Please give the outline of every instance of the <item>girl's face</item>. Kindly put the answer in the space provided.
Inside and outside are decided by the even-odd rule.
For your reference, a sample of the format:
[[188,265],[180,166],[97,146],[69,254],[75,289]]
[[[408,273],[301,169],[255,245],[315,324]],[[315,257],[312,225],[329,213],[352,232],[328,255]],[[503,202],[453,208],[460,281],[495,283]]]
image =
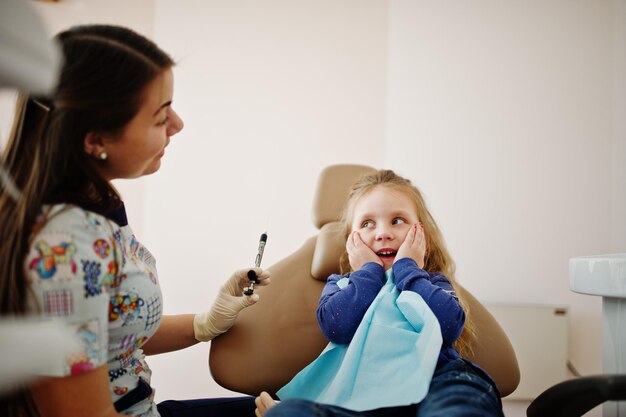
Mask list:
[[126,125],[121,134],[114,137],[103,136],[103,149],[107,154],[107,158],[101,166],[103,176],[108,180],[120,178],[126,179],[138,177],[156,172],[160,167],[161,160],[170,141],[170,137],[178,133],[184,127],[181,119],[171,107],[173,92],[173,75],[171,70],[168,70],[156,77],[146,88],[144,95],[144,100],[138,112],[130,122]]
[[385,271],[392,266],[395,257],[411,226],[419,222],[414,203],[405,193],[382,186],[377,186],[367,194],[361,197],[354,206],[353,218],[351,227],[351,231],[358,231],[362,241],[382,260]]

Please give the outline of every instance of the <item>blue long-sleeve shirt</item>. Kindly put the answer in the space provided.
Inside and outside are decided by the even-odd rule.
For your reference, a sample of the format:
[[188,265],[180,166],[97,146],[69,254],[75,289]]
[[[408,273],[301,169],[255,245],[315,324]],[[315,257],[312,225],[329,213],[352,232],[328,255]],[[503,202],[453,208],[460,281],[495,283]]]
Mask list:
[[[323,333],[331,341],[338,344],[346,344],[350,342],[368,308],[386,281],[385,272],[381,265],[372,262],[363,266],[360,270],[344,275],[333,274],[329,277],[321,295],[317,311],[318,322]],[[429,273],[421,269],[412,258],[403,258],[393,264],[394,282],[399,291],[412,291],[418,293],[424,300],[433,312],[440,324],[443,339],[437,367],[461,356],[452,345],[462,332],[465,320],[465,312],[459,304],[450,281],[442,273]],[[342,278],[348,278],[346,286],[336,284],[342,279],[342,284],[347,281]]]

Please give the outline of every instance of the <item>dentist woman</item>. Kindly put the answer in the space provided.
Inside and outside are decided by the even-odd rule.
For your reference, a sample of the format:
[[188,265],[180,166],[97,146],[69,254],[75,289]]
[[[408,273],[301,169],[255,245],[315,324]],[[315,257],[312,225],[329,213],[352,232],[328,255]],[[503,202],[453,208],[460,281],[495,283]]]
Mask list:
[[[56,89],[51,97],[21,96],[18,101],[14,128],[1,159],[21,193],[19,197],[0,188],[0,311],[3,316],[61,320],[76,333],[81,346],[48,376],[0,398],[0,416],[45,416],[108,417],[125,415],[146,417],[187,416],[223,416],[254,412],[254,398],[208,399],[155,403],[146,356],[183,349],[199,342],[205,342],[230,329],[240,311],[258,300],[258,295],[244,296],[241,289],[248,284],[247,271],[254,269],[262,286],[269,284],[269,273],[259,268],[246,268],[233,272],[206,313],[164,316],[155,258],[135,237],[127,221],[123,202],[111,180],[136,178],[157,172],[170,141],[183,127],[183,121],[173,109],[173,60],[151,41],[127,28],[105,25],[76,26],[55,36],[64,54],[64,62]],[[41,340],[41,355],[45,355],[45,340]]]

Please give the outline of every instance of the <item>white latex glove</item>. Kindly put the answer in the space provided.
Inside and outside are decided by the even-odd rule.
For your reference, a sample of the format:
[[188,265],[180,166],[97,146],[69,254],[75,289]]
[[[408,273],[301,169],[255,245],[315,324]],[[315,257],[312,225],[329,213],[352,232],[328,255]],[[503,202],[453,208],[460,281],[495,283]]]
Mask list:
[[205,342],[210,340],[222,333],[226,332],[234,323],[240,311],[258,301],[259,297],[256,293],[249,296],[243,295],[243,288],[249,286],[250,282],[247,271],[254,270],[256,273],[258,281],[254,286],[261,286],[268,285],[270,281],[269,276],[269,272],[257,267],[243,269],[237,270],[221,288],[217,298],[210,311],[198,314],[194,318],[193,324],[194,330],[194,335],[197,340]]

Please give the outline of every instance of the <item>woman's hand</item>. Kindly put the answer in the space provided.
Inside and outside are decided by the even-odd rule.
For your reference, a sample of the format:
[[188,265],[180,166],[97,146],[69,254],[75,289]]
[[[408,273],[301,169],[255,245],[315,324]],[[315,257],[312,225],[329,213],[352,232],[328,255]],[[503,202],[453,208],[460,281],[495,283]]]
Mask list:
[[256,409],[255,410],[255,415],[258,417],[262,417],[266,412],[270,408],[277,404],[274,400],[267,392],[263,391],[255,400]]
[[259,281],[254,285],[261,286],[270,284],[270,273],[256,266],[255,268],[247,268],[236,271],[222,287],[210,311],[196,315],[193,320],[194,334],[196,339],[200,341],[209,341],[218,335],[227,331],[234,323],[240,311],[249,306],[257,302],[259,298],[258,294],[253,294],[249,296],[243,294],[243,288],[249,285],[248,271],[254,270]]
[[362,240],[358,231],[353,231],[348,237],[346,244],[346,250],[349,258],[349,262],[352,269],[354,271],[360,270],[364,264],[371,262],[375,262],[382,266],[383,266],[383,262],[381,260]]
[[398,250],[394,263],[403,258],[410,258],[416,261],[416,262],[420,268],[424,268],[426,247],[426,240],[422,225],[414,224],[407,233],[403,242]]

